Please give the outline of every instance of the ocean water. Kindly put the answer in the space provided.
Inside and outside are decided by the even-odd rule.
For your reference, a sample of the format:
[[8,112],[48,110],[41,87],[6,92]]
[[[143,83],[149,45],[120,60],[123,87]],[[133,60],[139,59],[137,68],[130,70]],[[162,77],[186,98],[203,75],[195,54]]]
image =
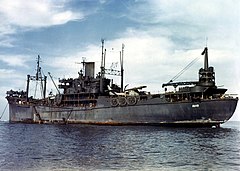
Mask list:
[[36,171],[49,170],[65,170],[69,171],[74,170],[162,170],[223,170],[240,170],[240,122],[233,122],[229,121],[220,128],[170,128],[154,126],[104,126],[82,125],[54,125],[32,124],[18,124],[0,123],[0,171],[8,170],[25,171],[32,170]]

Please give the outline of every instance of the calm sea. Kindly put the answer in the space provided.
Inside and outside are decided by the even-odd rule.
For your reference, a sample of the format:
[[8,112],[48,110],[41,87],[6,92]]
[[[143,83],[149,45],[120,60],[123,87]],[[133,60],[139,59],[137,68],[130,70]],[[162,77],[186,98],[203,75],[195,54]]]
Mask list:
[[52,125],[30,124],[18,124],[0,123],[0,170],[15,170],[19,171],[34,170],[57,170],[118,170],[215,170],[240,170],[240,122],[228,122],[220,128],[166,128],[154,126],[103,126],[81,125]]

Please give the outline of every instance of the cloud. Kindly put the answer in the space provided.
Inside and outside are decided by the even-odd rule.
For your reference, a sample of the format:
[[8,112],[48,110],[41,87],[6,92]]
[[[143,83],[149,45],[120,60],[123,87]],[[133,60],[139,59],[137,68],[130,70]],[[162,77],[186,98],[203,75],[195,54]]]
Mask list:
[[[168,81],[180,71],[189,63],[197,57],[200,59],[176,81],[187,80],[191,81],[198,80],[198,71],[203,65],[203,56],[200,55],[204,47],[200,42],[196,48],[191,46],[186,49],[179,49],[178,45],[169,37],[162,34],[157,35],[159,30],[153,31],[151,29],[141,30],[132,28],[128,28],[123,32],[121,33],[121,37],[116,39],[108,40],[104,43],[107,50],[106,61],[106,68],[110,67],[112,62],[119,62],[119,53],[122,43],[125,43],[124,56],[125,80],[126,84],[130,83],[134,85],[144,84],[148,83],[150,90],[157,91],[162,91],[161,84]],[[96,74],[99,70],[101,57],[101,45],[99,40],[99,43],[89,45],[80,51],[73,51],[69,54],[66,54],[60,57],[50,58],[47,59],[46,64],[48,67],[53,69],[57,77],[68,77],[77,76],[77,72],[83,67],[75,62],[82,62],[82,57],[86,57],[86,61],[97,61],[96,66]],[[237,60],[232,51],[228,49],[209,48],[209,63],[220,70],[216,75],[228,74],[221,69],[223,64],[231,66],[231,61]],[[223,80],[228,82],[230,77],[225,77],[229,79]]]
[[[240,1],[235,0],[231,1],[217,0],[209,1],[205,0],[199,1],[180,0],[182,1],[174,0],[170,1],[166,0],[150,0],[148,1],[137,1],[133,5],[129,5],[128,10],[129,14],[125,16],[130,19],[143,25],[148,28],[159,28],[167,30],[169,34],[168,35],[174,42],[179,44],[180,48],[183,48],[183,45],[193,46],[197,47],[200,41],[205,45],[205,39],[207,36],[210,44],[211,42],[217,46],[221,47],[226,46],[226,44],[222,45],[223,40],[228,42],[228,47],[233,49],[237,49],[240,43],[240,39],[235,36],[240,33],[239,29],[240,27],[240,13],[239,11]],[[222,43],[212,42],[216,40]]]
[[21,67],[27,67],[27,62],[31,60],[31,57],[26,55],[22,56],[24,55],[11,55],[7,54],[5,55],[0,55],[0,61],[4,62],[5,63],[9,66],[14,67],[20,66]]
[[14,40],[15,39],[9,36],[4,35],[0,36],[0,47],[13,47],[12,41],[13,43]]
[[0,69],[0,79],[5,79],[9,77],[9,75],[11,75],[15,72],[12,70]]
[[14,39],[9,39],[8,35],[16,34],[20,29],[20,31],[38,28],[47,27],[51,26],[56,25],[64,24],[70,21],[79,20],[84,18],[84,14],[80,12],[74,12],[67,8],[68,1],[64,0],[54,1],[47,0],[31,1],[18,0],[14,1],[2,0],[0,3],[0,19],[1,23],[0,28],[0,46],[4,46],[11,47]]
[[[234,75],[234,79],[240,77],[234,70],[234,63],[240,63],[239,53],[240,54],[239,46],[240,44],[239,30],[240,24],[240,14],[239,10],[240,2],[235,0],[231,1],[220,1],[216,0],[210,1],[198,1],[194,2],[187,0],[179,1],[175,0],[171,1],[163,0],[151,0],[147,1],[135,1],[135,3],[128,4],[128,12],[126,17],[140,24],[135,33],[133,31],[132,39],[136,33],[136,40],[139,37],[136,32],[141,33],[145,32],[145,37],[131,43],[135,44],[138,50],[143,52],[140,59],[144,59],[144,56],[149,56],[153,55],[158,56],[159,53],[165,52],[166,58],[153,59],[155,66],[148,64],[144,72],[147,74],[143,74],[150,80],[156,80],[153,75],[157,74],[150,74],[149,70],[159,74],[160,83],[170,79],[172,77],[193,59],[199,56],[200,60],[196,64],[197,66],[194,71],[191,67],[180,79],[198,79],[197,71],[199,67],[202,67],[203,59],[200,54],[202,51],[206,43],[206,36],[208,39],[207,43],[209,48],[209,64],[215,66],[217,79],[221,85],[223,84],[231,90],[235,89],[236,85],[232,76]],[[149,49],[155,50],[152,52],[144,53],[144,47],[138,46],[141,41],[145,42],[145,46]],[[158,43],[162,40],[166,40],[170,46],[166,47],[164,43]],[[149,40],[155,40],[153,45],[144,39]],[[151,57],[146,60],[150,63]],[[137,63],[142,63],[138,59]],[[139,71],[133,74],[141,73]],[[164,77],[160,75],[166,75]]]
[[0,95],[3,94],[5,95],[5,93],[7,90],[14,89],[14,90],[23,89],[25,88],[25,85],[26,75],[21,73],[19,70],[9,69],[0,69],[0,79],[2,80],[1,83],[0,88],[1,90]]
[[[81,61],[82,63],[83,59],[88,62],[92,61],[96,62],[96,60],[98,64],[100,64],[100,60],[101,50],[100,43],[99,45],[93,44],[91,44],[89,45],[81,50],[81,51],[76,50],[71,52],[67,52],[64,54],[60,56],[55,56],[44,59],[42,59],[44,63],[45,66],[50,69],[51,74],[55,77],[61,78],[64,77],[66,78],[75,76],[76,78],[78,75],[78,71],[83,68],[82,67]],[[96,73],[98,72],[97,70]]]
[[222,23],[223,20],[229,22],[227,23],[235,22],[234,19],[236,18],[228,18],[229,15],[236,17],[239,13],[238,10],[239,4],[239,0],[234,0],[230,2],[222,0],[211,0],[213,1],[204,0],[192,2],[191,0],[180,0],[182,1],[174,0],[170,1],[166,0],[150,0],[146,1],[137,1],[133,4],[135,8],[131,8],[130,5],[129,10],[131,19],[141,22],[150,23],[159,23],[172,24],[174,25],[179,23],[184,24],[200,26],[205,26],[212,23],[213,21]]
[[[203,49],[194,49],[178,51],[173,50],[175,46],[173,42],[168,37],[162,36],[157,37],[149,32],[130,28],[128,28],[122,35],[120,38],[105,41],[105,48],[107,49],[106,62],[106,68],[110,68],[112,62],[118,62],[118,70],[120,66],[119,59],[122,42],[125,46],[124,53],[124,58],[125,80],[126,84],[131,84],[132,86],[136,86],[148,83],[150,90],[161,91],[161,83],[168,81],[191,61],[197,57],[195,56],[199,56]],[[60,57],[50,58],[46,59],[46,66],[54,71],[52,74],[58,77],[70,77],[77,76],[77,72],[83,67],[75,62],[82,62],[82,57],[86,57],[86,61],[90,62],[93,61],[97,61],[95,74],[100,71],[101,49],[101,44],[100,41],[98,43],[89,45],[84,49],[80,51],[74,51],[69,54],[66,54]],[[198,67],[195,74],[192,74],[192,78],[196,78]],[[119,80],[116,76],[115,79]]]
[[65,5],[67,1],[59,0],[61,1],[53,1],[45,0],[35,1],[31,1],[27,2],[23,0],[11,1],[4,0],[0,2],[0,9],[2,16],[4,16],[8,22],[10,24],[22,27],[42,27],[54,25],[63,24],[69,21],[70,21],[83,18],[83,14],[79,13],[75,13],[69,10],[65,9]]

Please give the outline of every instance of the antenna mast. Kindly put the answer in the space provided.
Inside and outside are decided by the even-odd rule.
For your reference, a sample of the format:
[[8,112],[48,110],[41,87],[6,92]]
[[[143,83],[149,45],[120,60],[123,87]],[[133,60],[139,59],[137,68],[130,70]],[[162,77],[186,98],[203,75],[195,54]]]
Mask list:
[[40,78],[41,80],[41,73],[40,60],[40,55],[38,55],[37,62],[37,67],[36,71],[37,70],[36,76],[36,80],[37,82]]
[[120,58],[121,72],[121,90],[123,93],[123,82],[124,74],[123,63],[123,59],[124,49],[125,45],[123,43],[122,45],[122,51],[120,51]]
[[[40,55],[38,55],[37,60],[37,66],[36,71],[37,71],[35,76],[32,76],[28,75],[27,78],[27,88],[26,90],[27,94],[28,97],[29,93],[29,86],[30,80],[36,81],[36,85],[35,90],[34,97],[36,97],[37,90],[38,84],[39,81],[40,83],[40,90],[42,98],[45,98],[46,96],[46,88],[47,76],[44,76],[43,78],[40,65]],[[26,98],[27,102],[29,100],[27,96],[27,100]]]
[[101,67],[101,77],[104,78],[105,68],[105,63],[106,53],[106,49],[104,54],[104,39],[101,40],[102,44],[102,54]]
[[100,92],[103,93],[105,93],[103,91],[104,81],[103,80],[105,76],[104,77],[105,73],[105,61],[104,46],[104,39],[101,39],[102,46],[100,47],[102,47],[101,64],[100,71],[101,69],[100,74],[100,78],[101,76],[100,81]]

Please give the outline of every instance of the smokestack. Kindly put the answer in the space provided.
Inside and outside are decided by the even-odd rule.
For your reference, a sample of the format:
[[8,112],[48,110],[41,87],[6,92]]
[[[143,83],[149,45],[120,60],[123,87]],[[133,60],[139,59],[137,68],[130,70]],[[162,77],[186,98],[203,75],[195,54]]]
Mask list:
[[95,70],[95,63],[93,62],[85,62],[85,76],[87,77],[94,78]]

